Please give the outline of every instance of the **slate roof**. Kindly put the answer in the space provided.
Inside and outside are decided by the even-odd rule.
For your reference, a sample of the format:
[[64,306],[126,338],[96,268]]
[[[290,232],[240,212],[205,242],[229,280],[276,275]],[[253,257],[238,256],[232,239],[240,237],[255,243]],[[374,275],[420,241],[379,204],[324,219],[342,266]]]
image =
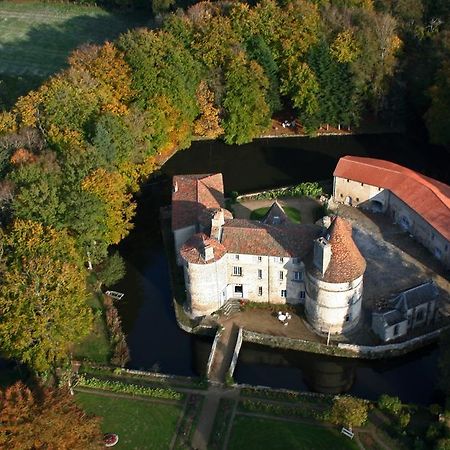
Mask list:
[[432,281],[429,281],[420,285],[409,289],[403,292],[392,301],[399,306],[399,303],[403,301],[406,308],[406,310],[414,308],[422,304],[425,304],[434,299],[438,296],[438,289]]
[[209,208],[220,208],[224,206],[224,190],[222,174],[203,174],[199,175],[179,175],[173,177],[172,202],[172,230],[180,229],[197,223],[198,218],[202,211]]
[[262,223],[270,225],[278,225],[283,224],[290,221],[284,210],[280,204],[276,200],[271,206],[261,221]]
[[[198,233],[186,241],[181,248],[180,251],[181,256],[187,261],[194,264],[210,264],[222,258],[226,253],[225,247],[215,239],[209,237],[203,233]],[[206,262],[204,258],[204,250],[205,246],[209,246],[213,247],[214,257]]]
[[445,238],[450,241],[450,186],[394,163],[383,160],[352,156],[346,156],[340,159],[333,174],[334,176],[348,179],[388,189],[422,217]]
[[311,257],[308,261],[309,272],[316,278],[329,283],[343,283],[352,281],[363,275],[366,268],[366,262],[352,238],[352,228],[350,223],[346,219],[336,216],[326,233],[327,240],[331,246],[331,258],[324,276],[315,266]]
[[384,313],[383,314],[383,318],[388,326],[390,326],[406,321],[407,319],[400,311],[396,310],[391,310]]
[[315,225],[307,225],[287,224],[279,226],[275,226],[264,224],[258,221],[247,220],[243,219],[235,219],[231,220],[226,220],[222,230],[223,230],[221,242],[229,253],[267,256],[290,257],[296,257],[303,258],[312,250],[313,244],[313,240],[320,235],[321,228]]

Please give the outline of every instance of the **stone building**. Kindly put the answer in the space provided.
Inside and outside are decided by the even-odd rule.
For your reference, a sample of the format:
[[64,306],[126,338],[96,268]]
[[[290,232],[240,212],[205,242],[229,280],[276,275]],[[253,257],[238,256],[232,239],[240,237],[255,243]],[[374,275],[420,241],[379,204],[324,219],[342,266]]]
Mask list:
[[306,296],[305,309],[308,322],[318,331],[324,333],[343,333],[354,329],[358,324],[361,314],[363,283],[363,275],[366,268],[366,263],[353,240],[352,235],[351,224],[337,216],[324,236],[314,241],[314,251],[307,263],[306,278]]
[[450,267],[450,186],[391,162],[369,158],[350,156],[346,156],[340,159],[334,172],[333,198],[337,202],[359,207],[375,212],[387,213],[392,219],[396,223],[432,252],[446,267]]
[[418,286],[409,289],[403,292],[387,303],[385,307],[372,314],[372,329],[384,342],[389,341],[404,336],[410,331],[420,326],[429,325],[435,320],[437,313],[438,290],[431,280]]
[[[234,219],[229,211],[223,208],[223,194],[218,193],[216,188],[222,181],[221,174],[195,176],[174,176],[172,221],[178,260],[183,266],[187,296],[186,308],[192,316],[203,316],[215,312],[230,299],[243,299],[255,302],[278,304],[298,304],[307,302],[307,316],[318,331],[335,332],[350,329],[357,325],[361,311],[362,289],[362,279],[365,263],[351,237],[351,227],[344,219],[336,218],[328,230],[316,225],[302,224],[293,224],[276,201],[261,221]],[[216,180],[213,195],[203,195],[201,205],[194,205],[200,181],[205,187],[205,181]],[[196,193],[187,194],[189,189],[197,189]]]

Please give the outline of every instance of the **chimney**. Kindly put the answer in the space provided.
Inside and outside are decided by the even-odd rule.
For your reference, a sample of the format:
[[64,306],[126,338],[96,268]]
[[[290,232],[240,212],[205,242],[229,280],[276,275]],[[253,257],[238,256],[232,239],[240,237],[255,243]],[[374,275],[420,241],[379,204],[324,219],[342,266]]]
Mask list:
[[212,228],[217,227],[221,227],[224,223],[224,213],[222,209],[221,209],[217,211],[216,211],[213,216],[211,220],[211,226]]
[[322,275],[324,275],[327,269],[330,262],[332,253],[331,249],[331,245],[324,237],[320,237],[314,241],[314,252],[313,261],[315,266],[321,271]]
[[212,259],[214,259],[214,250],[212,246],[208,244],[205,244],[203,250],[203,257],[205,261],[209,261]]
[[173,194],[174,193],[178,192],[178,184],[176,180],[173,185],[172,192],[173,190]]

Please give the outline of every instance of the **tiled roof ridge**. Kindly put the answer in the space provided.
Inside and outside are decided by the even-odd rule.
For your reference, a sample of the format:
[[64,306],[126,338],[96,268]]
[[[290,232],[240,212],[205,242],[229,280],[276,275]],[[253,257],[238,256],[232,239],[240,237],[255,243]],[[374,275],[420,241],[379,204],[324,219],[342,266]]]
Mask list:
[[[395,173],[401,175],[405,175],[413,179],[428,189],[448,208],[450,208],[450,198],[439,190],[439,189],[433,182],[440,184],[447,188],[447,185],[437,180],[429,181],[430,178],[420,173],[408,168],[392,162],[385,160],[373,158],[355,157],[357,156],[348,155],[341,158],[352,163],[356,163],[367,166],[372,167],[376,165],[379,170]],[[388,167],[377,165],[377,162],[387,163]]]

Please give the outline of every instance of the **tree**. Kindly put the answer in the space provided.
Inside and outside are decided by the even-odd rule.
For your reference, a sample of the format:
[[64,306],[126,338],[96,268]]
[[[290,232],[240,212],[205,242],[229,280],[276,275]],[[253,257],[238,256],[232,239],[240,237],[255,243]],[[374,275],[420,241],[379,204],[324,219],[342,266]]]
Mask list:
[[151,5],[152,3],[152,9],[153,13],[155,16],[162,13],[166,12],[169,10],[171,6],[175,4],[175,0],[152,0]]
[[73,398],[65,390],[59,389],[41,388],[33,391],[21,382],[18,382],[4,390],[0,390],[0,447],[12,450],[31,450],[38,449],[59,450],[81,450],[98,449],[102,447],[101,434],[98,418],[87,416],[76,404]]
[[270,120],[270,110],[266,102],[266,91],[268,87],[268,81],[261,67],[254,61],[246,61],[245,56],[240,52],[228,67],[225,76],[225,92],[223,104],[226,113],[223,125],[225,133],[225,142],[241,144],[249,142],[267,128]]
[[91,311],[87,305],[86,280],[86,273],[75,247],[74,240],[64,231],[60,231],[29,221],[16,220],[7,234],[1,236],[4,242],[3,263],[4,270],[0,278],[0,348],[4,354],[25,363],[38,372],[52,369],[66,359],[71,344],[80,340],[90,331],[92,320]]
[[431,98],[431,104],[429,110],[425,113],[425,118],[432,142],[437,144],[450,145],[450,117],[448,112],[450,111],[450,60],[443,63],[441,69],[437,72],[434,85],[429,90],[429,94]]
[[121,175],[117,172],[107,172],[105,169],[101,168],[96,170],[84,179],[82,183],[82,188],[84,191],[92,194],[102,201],[105,206],[102,222],[105,231],[104,236],[104,240],[109,244],[116,244],[127,235],[132,228],[131,219],[134,217],[135,205],[132,201],[131,195],[127,193],[125,181]]
[[330,421],[335,424],[344,426],[350,428],[361,426],[366,423],[368,416],[368,402],[364,400],[348,396],[338,396],[340,397],[335,397],[330,415]]
[[114,252],[110,257],[108,257],[97,274],[98,278],[102,284],[104,284],[107,286],[111,286],[121,280],[125,274],[125,263],[123,259],[118,252]]
[[158,98],[164,97],[174,109],[174,114],[179,114],[178,125],[181,129],[185,121],[191,125],[198,112],[195,93],[199,82],[200,74],[200,67],[191,54],[177,38],[171,34],[163,31],[156,32],[145,29],[137,29],[121,36],[118,42],[119,46],[125,53],[125,58],[132,70],[133,87],[137,93],[136,100],[137,106],[144,110],[150,109]]
[[194,123],[194,132],[196,135],[206,137],[210,139],[213,139],[219,136],[224,132],[220,124],[219,113],[219,109],[214,106],[214,93],[209,88],[206,82],[202,79],[197,90],[197,98],[200,110],[200,115]]

